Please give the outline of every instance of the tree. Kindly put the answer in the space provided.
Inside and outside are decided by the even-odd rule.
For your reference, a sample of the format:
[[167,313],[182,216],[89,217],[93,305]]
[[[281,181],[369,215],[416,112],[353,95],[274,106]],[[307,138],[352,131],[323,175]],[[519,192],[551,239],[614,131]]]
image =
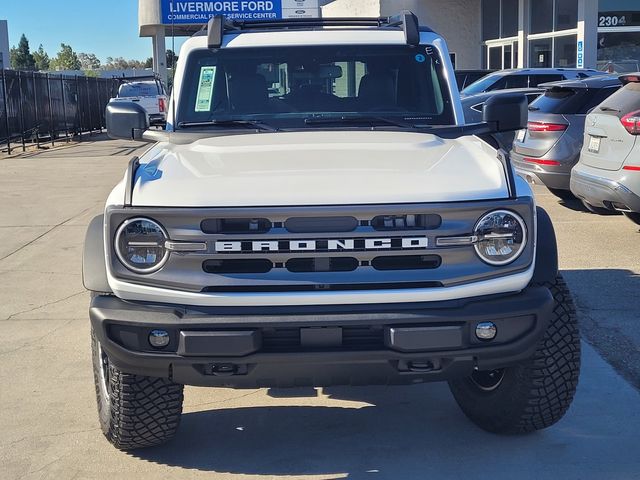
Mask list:
[[30,51],[29,41],[24,34],[22,34],[18,46],[11,49],[10,54],[10,60],[12,68],[19,70],[34,70],[36,66],[34,58]]
[[46,71],[50,69],[50,59],[47,53],[44,49],[41,43],[37,51],[33,53],[33,57],[35,62],[35,69],[39,71]]
[[61,49],[58,53],[56,58],[52,61],[53,67],[57,70],[80,70],[82,66],[79,59],[77,54],[73,50],[71,46],[61,43]]
[[178,56],[170,49],[169,48],[166,52],[167,62],[167,68],[171,69],[174,68],[178,60]]
[[150,69],[153,68],[153,59],[154,58],[150,57],[149,58],[148,57],[144,63],[144,68]]
[[82,53],[78,53],[78,58],[80,62],[82,70],[97,70],[101,68],[101,63],[95,54],[91,53],[84,53],[80,52]]

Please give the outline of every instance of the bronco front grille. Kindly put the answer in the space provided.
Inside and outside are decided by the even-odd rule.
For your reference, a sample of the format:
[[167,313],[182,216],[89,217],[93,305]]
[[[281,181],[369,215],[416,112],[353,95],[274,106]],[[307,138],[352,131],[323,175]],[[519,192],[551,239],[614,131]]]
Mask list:
[[[173,251],[163,268],[149,275],[140,275],[127,270],[113,253],[110,258],[112,273],[118,278],[136,283],[192,292],[219,293],[268,293],[385,290],[447,287],[511,274],[526,270],[533,260],[533,204],[530,198],[522,199],[434,204],[242,208],[113,208],[107,211],[111,239],[124,220],[137,216],[152,218],[162,224],[173,242],[204,246],[193,251]],[[524,218],[528,226],[529,241],[526,252],[511,265],[496,267],[483,263],[476,254],[473,245],[437,246],[438,237],[470,236],[478,220],[490,210],[511,209]]]

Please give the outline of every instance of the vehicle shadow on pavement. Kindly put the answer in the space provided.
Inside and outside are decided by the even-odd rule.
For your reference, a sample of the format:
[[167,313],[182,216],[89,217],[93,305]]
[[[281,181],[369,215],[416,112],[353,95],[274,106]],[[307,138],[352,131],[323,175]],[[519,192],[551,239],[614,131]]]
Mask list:
[[495,473],[520,470],[523,457],[551,447],[554,442],[543,432],[521,437],[499,436],[486,433],[477,428],[463,416],[444,383],[409,387],[361,387],[324,389],[331,399],[364,402],[366,406],[345,404],[338,406],[263,406],[219,409],[184,414],[178,436],[166,446],[133,452],[140,458],[161,464],[199,470],[251,475],[321,475],[325,478],[367,479],[372,478],[407,479],[443,478],[443,471],[476,478],[478,463],[485,455],[493,457],[489,470],[495,467]]

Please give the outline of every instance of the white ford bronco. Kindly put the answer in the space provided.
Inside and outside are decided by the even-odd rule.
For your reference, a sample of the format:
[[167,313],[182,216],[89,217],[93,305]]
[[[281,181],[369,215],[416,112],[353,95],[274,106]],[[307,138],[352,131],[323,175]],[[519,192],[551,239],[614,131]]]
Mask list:
[[523,96],[507,95],[486,102],[483,122],[466,125],[445,41],[409,12],[387,18],[296,19],[271,21],[232,21],[218,16],[184,45],[179,59],[166,131],[149,130],[148,114],[136,103],[111,103],[106,111],[109,136],[119,139],[144,139],[154,143],[141,157],[132,159],[124,177],[108,198],[104,214],[91,221],[86,240],[83,271],[85,287],[92,292],[90,311],[94,371],[100,422],[105,436],[118,448],[126,450],[161,444],[175,435],[181,416],[184,385],[242,388],[390,384],[448,381],[456,401],[471,420],[487,431],[505,433],[529,432],[551,426],[564,415],[573,399],[579,376],[580,342],[572,300],[558,270],[555,234],[548,215],[537,206],[528,183],[514,175],[508,157],[492,135],[525,127],[528,107]]

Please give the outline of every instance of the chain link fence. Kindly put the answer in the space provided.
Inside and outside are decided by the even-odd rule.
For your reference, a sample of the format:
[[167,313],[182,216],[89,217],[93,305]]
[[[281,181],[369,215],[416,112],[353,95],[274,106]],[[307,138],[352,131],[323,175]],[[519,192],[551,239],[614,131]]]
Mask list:
[[118,79],[105,79],[80,76],[74,77],[10,70],[0,70],[0,148],[5,145],[11,154],[11,143],[21,143],[23,151],[28,143],[40,144],[44,142],[54,143],[61,138],[67,139],[85,132],[101,131],[105,126],[104,112],[109,99],[116,96],[119,85]]

